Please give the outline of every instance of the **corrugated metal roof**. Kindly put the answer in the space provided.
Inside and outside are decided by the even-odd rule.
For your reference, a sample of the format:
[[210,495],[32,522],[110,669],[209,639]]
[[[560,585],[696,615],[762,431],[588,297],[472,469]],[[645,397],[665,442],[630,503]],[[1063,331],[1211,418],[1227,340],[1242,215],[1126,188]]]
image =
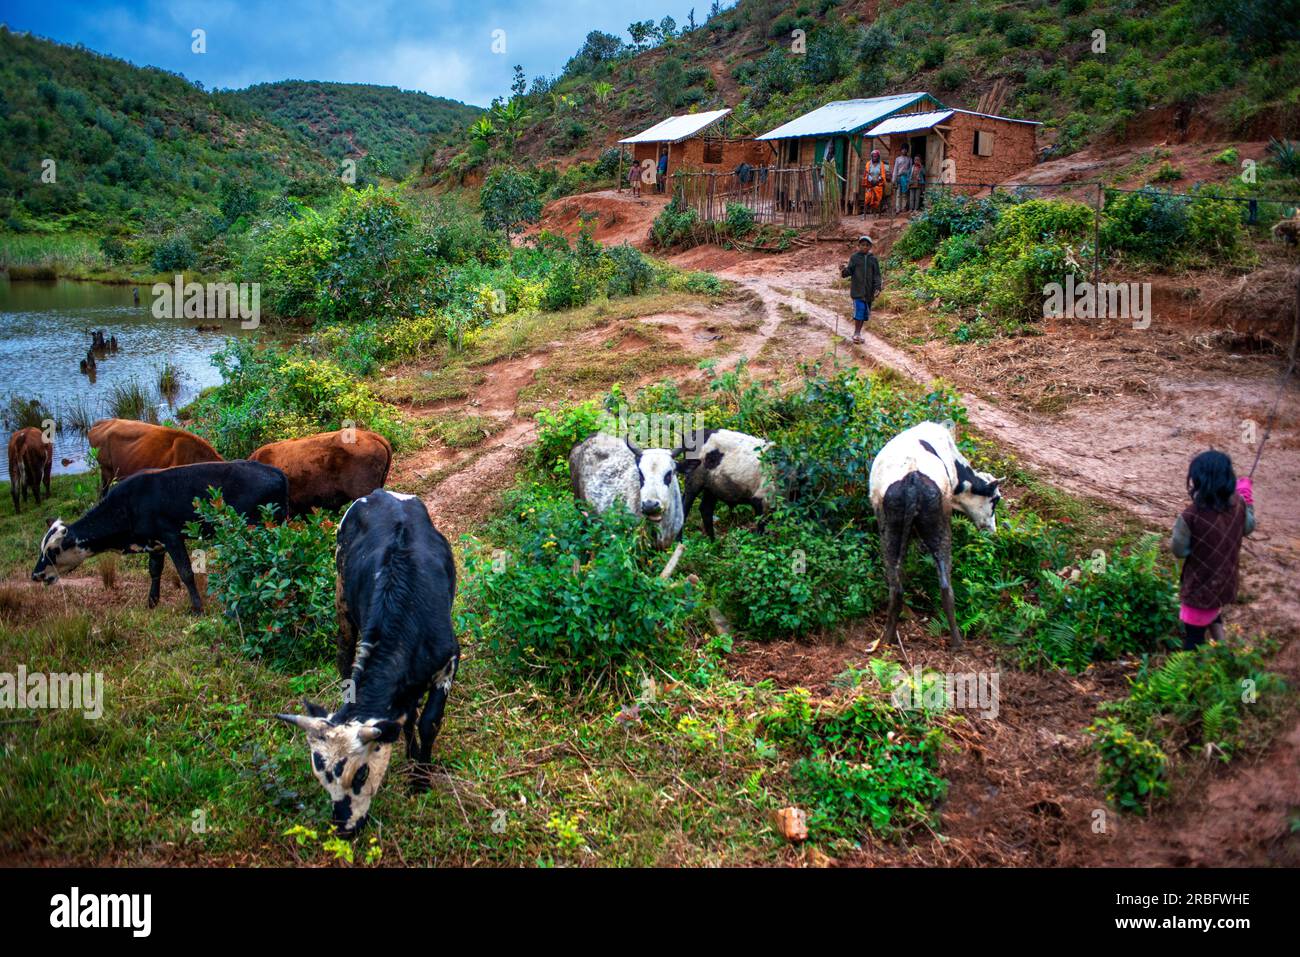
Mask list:
[[676,143],[694,136],[732,111],[725,109],[670,117],[635,135],[618,141],[623,144],[631,144],[647,142],[663,142]]
[[853,132],[878,121],[922,98],[934,99],[922,91],[874,98],[837,101],[826,104],[760,136],[757,140],[767,140],[844,134]]
[[950,109],[938,111],[900,114],[890,117],[866,132],[864,136],[873,137],[906,133],[931,128],[953,116],[956,111]]
[[960,109],[956,109],[955,112],[997,120],[1008,122],[1019,123],[1030,125],[1043,125],[1041,121],[1026,120],[999,115],[981,113],[974,111]]

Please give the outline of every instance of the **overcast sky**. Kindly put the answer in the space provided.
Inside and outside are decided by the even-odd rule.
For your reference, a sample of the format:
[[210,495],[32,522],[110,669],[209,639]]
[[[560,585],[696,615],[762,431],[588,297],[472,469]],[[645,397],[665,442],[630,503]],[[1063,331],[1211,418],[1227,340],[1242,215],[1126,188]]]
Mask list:
[[[186,0],[166,2],[0,0],[0,20],[13,29],[87,47],[141,65],[152,65],[179,73],[210,88],[238,88],[265,81],[300,79],[370,83],[423,91],[486,107],[494,96],[508,95],[513,64],[522,64],[529,78],[557,73],[593,28],[616,34],[627,42],[626,27],[632,21],[672,16],[680,25],[693,5],[698,23],[704,20],[711,0],[629,0],[620,4],[606,0],[347,0],[242,0]],[[206,30],[206,53],[196,55],[191,48],[193,29]],[[505,53],[493,53],[494,34],[504,30]]]

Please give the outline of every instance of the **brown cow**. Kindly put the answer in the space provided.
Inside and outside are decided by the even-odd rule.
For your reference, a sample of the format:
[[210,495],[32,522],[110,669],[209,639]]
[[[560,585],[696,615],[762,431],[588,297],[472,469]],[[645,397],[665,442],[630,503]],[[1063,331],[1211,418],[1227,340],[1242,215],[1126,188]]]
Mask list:
[[384,485],[391,465],[391,446],[383,436],[367,430],[349,429],[267,444],[259,448],[249,456],[250,460],[274,466],[286,474],[289,484],[289,511],[291,515],[304,515],[314,508],[337,509]]
[[15,513],[20,513],[20,492],[24,502],[30,489],[38,506],[41,502],[41,482],[43,477],[46,498],[50,498],[51,473],[53,458],[53,445],[46,442],[43,432],[33,426],[15,431],[8,442],[8,463],[11,491]]
[[96,450],[101,471],[101,496],[115,480],[120,480],[147,469],[159,469],[182,465],[224,461],[207,441],[188,432],[129,419],[106,419],[95,423],[87,434],[90,446]]

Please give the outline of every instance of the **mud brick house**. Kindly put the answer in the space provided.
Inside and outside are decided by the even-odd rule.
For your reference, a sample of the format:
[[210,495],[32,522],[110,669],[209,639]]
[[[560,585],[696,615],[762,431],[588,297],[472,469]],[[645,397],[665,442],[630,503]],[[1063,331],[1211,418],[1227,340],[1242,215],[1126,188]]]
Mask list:
[[947,169],[953,182],[993,182],[1034,164],[1037,123],[949,108],[926,92],[914,92],[864,99],[831,102],[757,137],[771,148],[769,163],[783,167],[812,166],[832,159],[842,184],[842,205],[845,213],[860,210],[862,172],[872,149],[879,149],[889,165],[904,142],[925,161],[928,182],[939,183]]
[[661,152],[668,150],[668,175],[678,170],[731,171],[744,162],[754,165],[761,165],[771,153],[751,138],[728,135],[724,122],[731,109],[710,111],[669,117],[636,135],[619,140],[620,144],[632,146],[632,159],[639,164],[648,159],[656,162]]
[[907,143],[912,156],[924,158],[927,183],[955,182],[957,191],[976,192],[982,184],[997,183],[1035,163],[1038,122],[949,108],[935,111],[895,115],[867,130],[863,136],[885,156],[894,156]]

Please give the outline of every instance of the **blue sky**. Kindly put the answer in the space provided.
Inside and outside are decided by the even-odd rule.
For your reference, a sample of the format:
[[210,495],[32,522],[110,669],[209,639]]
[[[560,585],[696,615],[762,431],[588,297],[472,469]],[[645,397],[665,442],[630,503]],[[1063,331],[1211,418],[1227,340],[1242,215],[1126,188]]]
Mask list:
[[[672,16],[681,24],[692,5],[702,23],[711,0],[483,0],[345,0],[281,0],[277,2],[216,0],[170,2],[94,0],[83,2],[0,0],[0,20],[11,28],[86,47],[142,65],[158,66],[213,87],[239,88],[254,83],[285,79],[309,79],[394,85],[486,106],[494,96],[508,94],[513,64],[522,64],[528,76],[557,73],[592,29],[605,30],[627,40],[626,27],[632,21]],[[191,34],[196,27],[206,31],[207,53],[193,54]],[[505,30],[506,54],[492,53],[493,30]]]

